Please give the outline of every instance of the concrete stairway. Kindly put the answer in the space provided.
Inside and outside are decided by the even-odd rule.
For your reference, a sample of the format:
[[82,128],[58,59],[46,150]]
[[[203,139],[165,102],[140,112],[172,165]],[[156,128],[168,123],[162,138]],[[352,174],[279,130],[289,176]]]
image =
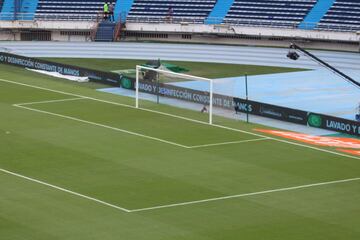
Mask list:
[[111,22],[107,21],[103,21],[99,23],[96,33],[95,40],[95,41],[100,42],[112,42],[114,39],[114,32],[116,24],[116,23]]

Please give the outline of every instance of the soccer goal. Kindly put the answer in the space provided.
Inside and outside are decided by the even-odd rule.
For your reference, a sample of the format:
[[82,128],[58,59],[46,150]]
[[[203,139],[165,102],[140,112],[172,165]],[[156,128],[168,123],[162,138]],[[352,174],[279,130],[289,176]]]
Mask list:
[[135,96],[136,100],[136,108],[148,109],[185,118],[190,118],[194,120],[204,121],[212,125],[213,121],[213,80],[205,78],[169,71],[164,67],[154,68],[138,65],[136,68],[136,81],[135,88],[136,92]]

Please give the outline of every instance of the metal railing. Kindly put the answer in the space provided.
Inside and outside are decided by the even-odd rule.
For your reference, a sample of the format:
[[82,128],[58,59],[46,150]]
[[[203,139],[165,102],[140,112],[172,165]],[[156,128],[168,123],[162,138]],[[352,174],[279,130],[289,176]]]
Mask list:
[[[189,17],[173,17],[169,16],[149,17],[127,16],[126,22],[137,23],[157,23],[180,24],[224,24],[232,26],[262,27],[297,29],[301,26],[301,29],[311,29],[328,31],[332,31],[355,32],[360,31],[360,26],[356,26],[343,24],[315,23],[309,22],[305,23],[278,21],[270,20],[272,21],[258,20],[244,20],[240,19],[238,20],[217,18]],[[61,15],[55,14],[48,14],[20,13],[6,12],[0,13],[0,20],[15,21],[57,21],[86,21],[97,22],[104,17],[101,11],[98,13],[93,15],[71,14],[65,14]]]
[[138,23],[160,23],[179,24],[183,23],[192,24],[224,24],[234,26],[262,27],[278,28],[299,29],[300,24],[302,29],[309,30],[313,29],[318,30],[338,31],[351,32],[355,32],[360,30],[360,26],[356,26],[341,24],[316,23],[310,22],[306,22],[302,23],[296,22],[274,21],[274,20],[269,21],[261,20],[233,20],[218,18],[200,18],[170,17],[143,17],[127,16],[127,22]]
[[0,20],[14,21],[18,20],[19,21],[31,21],[35,20],[52,21],[94,21],[98,18],[98,14],[93,15],[69,14],[58,15],[56,14],[45,14],[27,13],[17,12],[19,13],[7,12],[1,12],[0,15]]
[[355,32],[360,31],[360,25],[358,26],[345,25],[335,24],[319,23],[318,25],[317,23],[316,29],[319,30],[336,31],[353,32]]
[[97,15],[35,15],[35,16],[34,20],[47,21],[96,21],[98,17]]
[[195,24],[203,24],[205,23],[205,19],[203,18],[183,17],[171,17],[167,16],[151,17],[141,17],[129,16],[126,18],[126,22],[145,23],[161,23],[178,24],[182,23]]
[[34,13],[23,13],[5,12],[0,12],[0,20],[29,20],[33,20],[34,16]]

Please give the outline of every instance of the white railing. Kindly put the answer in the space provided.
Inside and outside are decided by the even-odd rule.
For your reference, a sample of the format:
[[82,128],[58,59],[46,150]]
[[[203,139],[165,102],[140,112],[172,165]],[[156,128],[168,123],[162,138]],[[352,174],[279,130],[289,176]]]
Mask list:
[[298,29],[301,24],[301,29],[311,30],[310,29],[320,30],[339,31],[355,32],[360,30],[360,25],[356,26],[340,24],[317,23],[307,22],[303,23],[291,22],[280,21],[248,20],[232,20],[216,18],[202,18],[166,17],[144,17],[128,16],[126,20],[133,23],[160,23],[179,24],[183,23],[194,24],[223,24],[235,26],[263,27],[278,28]]
[[79,14],[81,15],[35,15],[35,20],[50,21],[95,21],[98,19],[97,15],[83,15]]
[[360,25],[356,27],[354,26],[348,25],[332,24],[322,23],[318,23],[316,29],[323,30],[334,31],[338,31],[355,32],[360,31]]
[[34,16],[34,14],[32,13],[22,13],[4,12],[0,12],[0,20],[32,20]]
[[[360,25],[356,26],[341,24],[315,23],[307,22],[309,23],[301,23],[278,21],[252,20],[232,20],[219,18],[187,17],[171,17],[167,16],[151,17],[128,16],[126,19],[127,22],[138,23],[157,23],[180,24],[223,24],[235,26],[262,27],[279,28],[298,29],[300,24],[302,29],[312,29],[329,31],[333,31],[356,32],[360,30]],[[0,13],[0,20],[14,21],[18,20],[21,21],[31,21],[35,20],[40,21],[96,21],[102,18],[100,12],[96,15],[66,14],[63,15],[51,14],[17,13],[15,14],[11,12],[7,13]]]
[[129,16],[126,18],[126,22],[145,23],[164,23],[175,24],[179,23],[200,24],[204,24],[205,20],[204,18],[184,17],[170,17],[166,16],[162,17],[161,16],[157,17],[141,17]]
[[76,14],[78,15],[72,14],[61,15],[53,14],[43,14],[27,13],[23,13],[3,12],[1,13],[0,14],[0,20],[17,21],[15,20],[22,21],[31,21],[35,20],[52,21],[95,21],[98,17],[98,15],[86,15]]

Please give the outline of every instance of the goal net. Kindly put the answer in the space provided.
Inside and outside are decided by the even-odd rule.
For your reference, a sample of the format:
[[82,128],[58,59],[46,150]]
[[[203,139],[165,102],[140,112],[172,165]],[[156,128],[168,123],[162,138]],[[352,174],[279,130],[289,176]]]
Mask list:
[[140,108],[163,113],[174,116],[205,122],[212,124],[213,120],[213,80],[205,78],[193,76],[185,74],[176,73],[160,67],[158,69],[142,66],[136,66],[136,82],[135,86],[136,94],[136,108]]

